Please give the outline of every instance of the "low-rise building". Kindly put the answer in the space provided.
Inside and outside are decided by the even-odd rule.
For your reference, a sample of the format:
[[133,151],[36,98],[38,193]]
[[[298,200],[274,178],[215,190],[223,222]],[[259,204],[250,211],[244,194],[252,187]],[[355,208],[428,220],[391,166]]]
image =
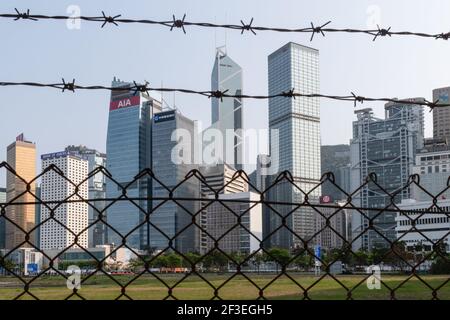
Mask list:
[[413,251],[418,244],[422,247],[424,251],[433,251],[433,244],[439,242],[444,244],[447,252],[450,252],[450,199],[440,200],[434,206],[432,201],[419,201],[407,199],[396,206],[403,211],[398,213],[395,219],[396,223],[395,231],[398,239],[406,243],[407,249]]

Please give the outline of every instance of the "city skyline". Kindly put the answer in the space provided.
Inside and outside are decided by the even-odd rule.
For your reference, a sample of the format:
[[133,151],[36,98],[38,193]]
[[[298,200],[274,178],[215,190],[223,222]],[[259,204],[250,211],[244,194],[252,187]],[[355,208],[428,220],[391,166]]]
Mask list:
[[[265,70],[267,54],[284,43],[292,40],[318,48],[322,53],[322,91],[348,94],[350,90],[372,96],[423,96],[431,100],[431,89],[447,86],[450,80],[446,73],[432,72],[435,61],[446,61],[438,57],[448,56],[448,47],[438,41],[423,46],[423,39],[413,45],[406,41],[378,41],[368,46],[359,45],[368,41],[365,37],[355,37],[351,41],[337,35],[330,35],[323,39],[317,36],[310,45],[308,37],[287,35],[257,37],[243,36],[229,32],[225,40],[225,31],[202,32],[194,29],[186,35],[158,30],[146,29],[142,32],[153,35],[168,46],[161,46],[162,54],[149,52],[146,44],[135,44],[140,50],[133,50],[133,56],[138,60],[142,52],[148,52],[154,59],[143,59],[149,63],[129,68],[115,64],[114,60],[126,54],[128,46],[110,40],[124,33],[126,28],[99,28],[85,25],[79,30],[60,30],[52,25],[26,31],[38,34],[28,40],[39,39],[40,28],[51,33],[49,39],[60,38],[58,44],[51,40],[40,45],[52,48],[59,44],[66,48],[83,39],[89,43],[107,40],[103,49],[95,54],[87,47],[88,60],[84,53],[70,65],[60,56],[62,50],[54,50],[43,55],[36,51],[36,58],[43,61],[39,64],[33,64],[26,61],[19,66],[1,65],[4,75],[11,79],[24,80],[30,71],[37,75],[45,74],[49,82],[63,75],[73,77],[80,81],[106,83],[115,74],[125,79],[148,80],[151,84],[183,87],[190,86],[203,89],[209,88],[210,64],[216,47],[226,43],[245,71],[244,85],[247,92],[264,93],[267,87]],[[0,139],[0,145],[5,145],[21,131],[26,131],[30,137],[39,137],[38,154],[51,152],[65,145],[78,144],[82,141],[94,149],[105,151],[106,124],[105,117],[107,110],[103,107],[108,99],[107,95],[92,93],[79,93],[72,95],[31,90],[19,100],[20,88],[2,88],[3,103],[9,106],[0,121],[4,134]],[[307,10],[294,10],[302,7],[293,1],[286,2],[293,10],[284,10],[280,6],[266,2],[256,6],[250,2],[243,4],[239,3],[239,10],[232,15],[215,5],[208,4],[211,20],[231,22],[250,15],[260,24],[278,24],[289,19],[276,19],[286,14],[299,24],[308,24],[309,19],[322,22],[324,16],[334,16],[333,24],[365,27],[371,18],[370,1],[356,1],[346,14],[333,1],[324,7],[311,3],[306,6]],[[404,1],[397,2],[379,1],[381,25],[391,25],[397,29],[408,29],[409,21],[394,14],[401,7],[405,17],[429,17],[417,20],[416,28],[434,31],[447,28],[440,17],[447,12],[448,3],[435,3],[408,7]],[[350,137],[353,107],[351,103],[327,102],[322,105],[322,129],[322,141],[323,145],[347,143]],[[208,123],[210,118],[209,99],[190,97],[179,94],[175,98],[186,116]],[[245,100],[244,127],[263,127],[267,120],[267,102]],[[53,125],[57,128],[65,128],[67,133],[55,138],[47,132],[40,133],[32,120],[41,118],[51,112],[57,120]],[[10,45],[17,48],[18,59],[27,52],[20,41],[22,30],[5,21],[1,21],[2,31],[18,35],[10,38]],[[77,121],[68,123],[64,120],[66,115],[79,120],[88,111],[92,120],[84,122],[85,132],[78,138],[73,134]],[[408,52],[413,52],[424,63],[416,66],[420,79],[406,79],[400,75],[412,72],[408,66],[413,64],[413,59]],[[80,1],[81,12],[85,14],[99,11],[105,2],[96,4]],[[192,63],[186,64],[169,44],[189,49]],[[202,7],[202,2],[179,5],[179,10],[187,12],[188,17],[197,18],[193,9]],[[172,14],[172,7],[158,3],[150,12],[163,16]],[[29,115],[22,125],[29,130],[15,128],[15,120],[25,111]],[[148,5],[142,1],[142,8],[126,8],[129,15],[139,15]],[[23,5],[37,11],[45,6],[45,1],[41,4],[25,1]],[[378,103],[364,104],[373,108],[376,115],[381,116],[383,105]],[[65,11],[71,2],[61,2],[55,11]],[[14,11],[13,5],[1,3],[0,8],[4,11]],[[357,53],[345,48],[350,42],[362,51]],[[426,127],[430,128],[431,114],[425,113]],[[171,105],[173,97],[165,93],[164,97]],[[272,15],[266,15],[259,7],[265,7]],[[180,77],[180,73],[191,76],[192,80]],[[115,5],[108,3],[109,10],[114,11]],[[196,46],[189,45],[201,41],[205,44]],[[12,57],[5,51],[5,61]],[[427,129],[427,136],[431,136],[431,129]],[[191,71],[195,64],[196,72]],[[87,36],[87,31],[94,31]],[[426,21],[434,21],[432,25]]]
[[[156,302],[169,317],[272,316],[281,312],[277,302],[247,303],[251,300],[450,300],[450,90],[449,1],[373,0],[324,1],[272,0],[182,0],[152,1],[24,0],[0,3],[0,38],[3,46],[0,61],[0,300],[111,300],[191,300],[173,308]],[[222,300],[220,306],[193,306],[205,300]]]

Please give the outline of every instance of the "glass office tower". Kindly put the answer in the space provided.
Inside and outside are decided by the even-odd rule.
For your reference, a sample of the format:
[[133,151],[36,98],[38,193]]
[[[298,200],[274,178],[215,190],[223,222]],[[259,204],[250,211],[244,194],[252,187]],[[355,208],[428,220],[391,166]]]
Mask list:
[[[109,112],[107,139],[107,168],[115,180],[123,186],[127,186],[141,170],[151,167],[151,119],[153,114],[161,110],[161,104],[145,93],[136,92],[129,89],[132,84],[113,79],[112,86],[124,88],[121,90],[112,90]],[[147,200],[138,200],[133,203],[129,201],[117,201],[107,209],[107,219],[112,228],[108,229],[109,244],[121,245],[122,239],[117,232],[124,236],[133,230],[126,238],[127,245],[133,248],[143,249],[147,247],[149,241],[147,227],[145,223],[135,230],[134,229],[142,223],[149,205]],[[127,188],[127,196],[131,198],[147,198],[150,193],[150,180],[147,176],[138,180]],[[114,183],[110,179],[106,179],[106,192],[107,198],[119,198],[122,194],[122,190]]]
[[[211,103],[212,113],[211,128],[219,129],[224,138],[223,144],[222,161],[219,163],[224,163],[231,165],[237,169],[242,169],[243,160],[242,139],[242,129],[243,119],[242,100],[239,98],[225,98],[221,99],[212,99]],[[227,94],[238,95],[242,93],[242,68],[228,56],[224,47],[217,48],[211,79],[211,91],[219,90],[223,92],[228,89]]]
[[[199,169],[195,162],[195,140],[197,136],[195,122],[185,117],[175,110],[171,110],[156,114],[153,119],[152,129],[153,133],[153,169],[158,180],[153,181],[153,197],[158,198],[167,198],[171,195],[168,190],[176,187],[173,193],[173,197],[187,199],[200,199],[200,186],[198,178],[194,177],[186,179],[187,174],[194,169]],[[196,240],[196,227],[192,225],[193,217],[201,207],[199,201],[183,200],[170,201],[154,200],[152,205],[154,209],[150,217],[151,224],[150,231],[150,242],[152,250],[163,250],[169,246],[169,240],[173,239],[172,246],[183,253],[199,251],[199,244]]]
[[[318,98],[295,98],[277,97],[269,100],[269,124],[271,136],[273,134],[272,130],[278,130],[278,141],[273,142],[271,137],[270,150],[272,155],[279,154],[278,158],[271,159],[273,165],[278,165],[279,172],[287,170],[292,174],[295,186],[285,180],[278,183],[268,194],[271,201],[276,201],[292,203],[301,203],[305,197],[303,193],[308,193],[319,183],[321,171],[320,154],[320,102]],[[296,92],[307,94],[319,93],[319,52],[315,49],[290,42],[269,55],[268,62],[269,95],[275,94],[295,88]],[[297,245],[302,245],[301,239],[309,239],[314,233],[314,213],[312,209],[287,205],[277,205],[270,212],[270,232],[276,230],[282,223],[281,215],[286,217],[286,226],[275,232],[270,238],[270,245],[280,247],[291,248]],[[308,195],[309,202],[317,200],[321,194],[321,189],[317,188]],[[268,178],[273,182],[274,177]],[[275,213],[275,209],[279,214]],[[294,233],[298,235],[300,240]]]
[[[373,219],[373,227],[369,230],[369,220],[358,211],[354,211],[352,216],[353,250],[361,249],[370,250],[377,247],[385,247],[390,246],[386,238],[392,241],[396,239],[395,222],[396,212],[388,211],[380,212],[379,208],[384,208],[393,203],[399,203],[404,199],[410,198],[410,188],[402,188],[407,184],[414,165],[417,150],[423,148],[424,130],[424,120],[423,107],[402,102],[390,102],[385,105],[385,119],[380,119],[375,117],[371,108],[367,108],[355,111],[357,118],[353,123],[353,137],[350,144],[351,155],[350,190],[355,191],[366,181],[366,177],[371,173],[375,173],[377,177],[377,182],[382,188],[373,183],[368,184],[352,197],[352,202],[356,207],[373,208],[377,209],[362,211],[366,216]],[[425,98],[411,98],[411,102],[423,102]]]

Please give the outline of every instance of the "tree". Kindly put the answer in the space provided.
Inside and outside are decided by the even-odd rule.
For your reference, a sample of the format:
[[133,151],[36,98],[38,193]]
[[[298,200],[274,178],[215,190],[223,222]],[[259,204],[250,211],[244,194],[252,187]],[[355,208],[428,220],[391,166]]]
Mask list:
[[161,255],[154,257],[152,261],[150,263],[150,267],[160,268],[169,266],[168,265],[168,263],[167,258],[165,254],[161,254]]
[[204,260],[204,266],[208,269],[218,269],[221,271],[226,267],[228,262],[228,258],[221,252],[217,250],[214,250],[205,256]]
[[142,269],[144,266],[144,262],[142,259],[144,258],[134,258],[136,259],[131,259],[128,264],[128,270],[132,271],[133,272],[137,272],[138,270],[142,270]]
[[196,267],[201,258],[201,255],[197,253],[193,253],[189,252],[190,253],[186,253],[184,258],[182,260],[182,265],[183,267],[192,268],[194,264]]
[[312,262],[313,260],[311,256],[306,253],[308,252],[305,251],[296,257],[293,262],[296,267],[302,269],[306,270],[310,267],[312,266]]
[[0,267],[4,269],[8,272],[9,270],[13,271],[17,266],[16,265],[12,260],[7,258],[3,258],[3,256],[0,252]]
[[237,267],[237,265],[241,265],[244,260],[245,260],[246,256],[246,255],[240,252],[233,252],[228,256],[230,257],[229,261],[233,266]]
[[288,250],[287,249],[279,248],[272,248],[268,250],[268,257],[269,261],[273,261],[277,264],[277,268],[278,270],[278,266],[286,267],[289,262],[291,258],[291,256]]
[[256,265],[258,271],[258,275],[260,273],[260,269],[261,265],[266,259],[267,258],[265,252],[259,252],[253,256],[251,260],[254,265]]
[[390,264],[395,267],[399,268],[401,271],[405,271],[405,269],[410,263],[408,262],[414,260],[414,254],[406,250],[406,245],[403,241],[395,243],[392,247],[392,249],[388,249],[389,253],[386,256],[385,262]]
[[165,254],[166,262],[166,267],[173,268],[181,267],[182,263],[182,257],[175,253],[170,253],[166,255]]
[[450,274],[450,255],[447,255],[446,259],[440,256],[435,259],[435,260],[431,266],[430,271],[431,274]]
[[360,249],[352,255],[351,262],[352,265],[355,266],[368,265],[368,253],[365,251],[361,249]]
[[379,264],[384,261],[387,256],[390,249],[385,247],[374,247],[368,256],[368,263],[373,265],[374,264]]

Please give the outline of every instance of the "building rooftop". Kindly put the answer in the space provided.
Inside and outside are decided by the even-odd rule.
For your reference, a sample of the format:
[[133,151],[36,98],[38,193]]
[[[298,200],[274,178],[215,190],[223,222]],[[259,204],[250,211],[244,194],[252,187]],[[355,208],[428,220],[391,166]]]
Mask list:
[[317,53],[319,52],[319,50],[314,48],[303,45],[293,42],[289,42],[284,45],[270,54],[269,55],[268,57],[269,59],[281,52],[285,50],[289,47],[291,46],[298,47],[303,50],[310,51]]

